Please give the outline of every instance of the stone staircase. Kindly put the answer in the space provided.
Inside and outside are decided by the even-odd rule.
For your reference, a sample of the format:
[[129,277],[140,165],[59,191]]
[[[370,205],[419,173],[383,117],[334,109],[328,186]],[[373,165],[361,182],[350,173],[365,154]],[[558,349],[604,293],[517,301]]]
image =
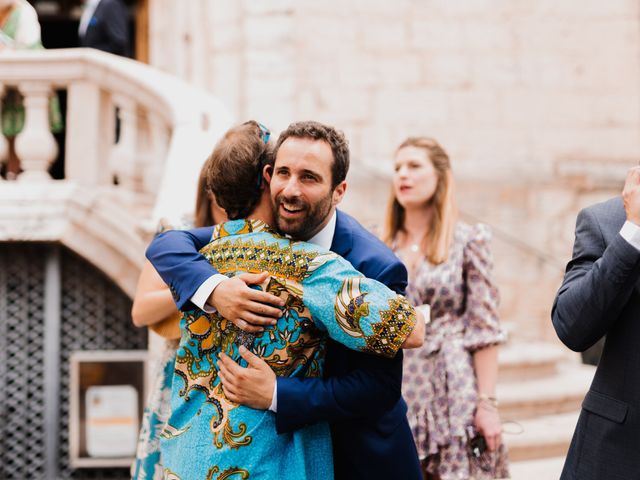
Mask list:
[[503,438],[508,447],[512,466],[511,472],[513,480],[555,480],[559,478],[563,463],[578,417],[581,403],[593,377],[594,367],[582,365],[577,356],[560,345],[538,342],[515,341],[502,347],[500,354],[500,369],[497,393],[500,403],[501,419],[505,422]]

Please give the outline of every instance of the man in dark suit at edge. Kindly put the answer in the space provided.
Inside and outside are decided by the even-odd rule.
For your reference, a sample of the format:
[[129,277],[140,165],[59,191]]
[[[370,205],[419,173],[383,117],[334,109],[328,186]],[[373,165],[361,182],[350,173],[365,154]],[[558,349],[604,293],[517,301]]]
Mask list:
[[80,22],[78,32],[81,47],[88,47],[122,56],[127,56],[131,55],[130,48],[127,10],[122,0],[85,0],[84,9]]
[[[390,360],[351,351],[330,340],[327,348],[325,378],[292,379],[265,377],[262,372],[249,368],[244,371],[245,405],[275,411],[278,433],[290,431],[318,421],[330,422],[334,449],[334,466],[336,479],[385,478],[422,479],[415,445],[406,418],[406,405],[401,396],[402,353]],[[365,276],[378,280],[399,293],[404,293],[407,281],[406,268],[388,248],[348,215],[335,209],[346,189],[345,179],[349,164],[349,151],[344,135],[331,127],[314,122],[298,122],[291,125],[280,135],[275,150],[275,165],[267,171],[278,230],[293,237],[326,246],[346,259]],[[248,288],[248,284],[257,282],[259,275],[245,275],[229,279],[218,274],[197,251],[210,241],[211,228],[188,231],[170,231],[156,238],[147,251],[147,256],[172,291],[179,307],[192,303],[204,310],[213,308],[245,330],[254,331],[279,316],[279,310],[266,304],[277,305],[279,300],[266,293]]]
[[567,267],[564,280],[553,305],[552,316],[553,325],[561,341],[574,351],[584,351],[606,335],[603,352],[590,388],[583,402],[581,412],[562,473],[561,480],[627,480],[640,479],[640,436],[640,347],[640,173],[640,166],[629,170],[621,197],[617,197],[582,210],[577,218],[573,256]]

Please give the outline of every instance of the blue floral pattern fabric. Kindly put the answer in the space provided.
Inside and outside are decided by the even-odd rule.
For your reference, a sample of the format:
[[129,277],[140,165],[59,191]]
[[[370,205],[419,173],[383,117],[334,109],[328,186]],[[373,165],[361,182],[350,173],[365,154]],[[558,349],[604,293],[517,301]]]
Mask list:
[[175,364],[176,350],[178,345],[177,341],[166,341],[162,352],[154,369],[158,373],[154,375],[148,402],[143,414],[137,448],[136,459],[131,469],[132,480],[161,480],[164,476],[160,448],[160,435],[165,426],[170,414],[171,389]]
[[206,314],[200,311],[186,312],[181,321],[182,336],[178,350],[172,388],[171,415],[162,434],[161,445],[166,478],[183,480],[198,479],[274,479],[287,478],[324,480],[334,478],[329,426],[321,422],[292,433],[277,434],[274,413],[237,405],[226,398],[218,374],[218,354],[223,351],[241,365],[247,365],[238,353],[241,345],[263,358],[278,376],[313,377],[322,375],[326,339],[330,337],[355,350],[387,356],[394,356],[416,323],[415,311],[406,300],[378,282],[365,278],[341,257],[312,244],[297,242],[279,235],[262,222],[237,220],[216,226],[212,242],[201,251],[218,271],[229,276],[267,271],[272,274],[259,288],[281,297],[286,303],[277,324],[258,334],[246,333],[218,314]]

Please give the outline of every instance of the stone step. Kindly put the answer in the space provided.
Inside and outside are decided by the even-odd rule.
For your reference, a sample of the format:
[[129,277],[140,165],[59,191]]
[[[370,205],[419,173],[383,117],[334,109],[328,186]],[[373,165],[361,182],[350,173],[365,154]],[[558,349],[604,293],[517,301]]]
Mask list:
[[562,346],[551,343],[539,342],[528,342],[514,341],[501,346],[499,352],[499,382],[521,381],[524,376],[528,379],[548,377],[557,374],[557,364],[573,359],[577,362],[579,361],[575,354]]
[[566,455],[579,415],[579,411],[560,414],[544,416],[517,422],[518,424],[505,424],[503,438],[508,448],[510,461],[520,461],[554,457]]
[[558,365],[558,370],[556,374],[550,377],[536,378],[528,378],[526,371],[522,372],[521,380],[497,384],[497,395],[500,402],[500,412],[503,420],[519,420],[548,415],[578,411],[591,382],[595,371],[595,367],[571,363],[563,363]]
[[550,458],[517,462],[511,462],[510,468],[511,480],[556,480],[560,478],[565,458],[564,456]]

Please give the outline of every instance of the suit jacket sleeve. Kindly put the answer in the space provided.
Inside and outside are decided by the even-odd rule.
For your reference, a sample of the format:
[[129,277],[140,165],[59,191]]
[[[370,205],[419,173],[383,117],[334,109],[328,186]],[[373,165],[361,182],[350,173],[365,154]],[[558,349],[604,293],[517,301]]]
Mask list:
[[321,421],[335,422],[357,418],[375,417],[392,408],[401,399],[402,356],[401,352],[392,360],[373,357],[368,366],[355,370],[347,375],[322,379],[318,378],[305,378],[277,377],[278,408],[276,415],[276,429],[279,434],[296,430]]
[[552,322],[559,338],[566,346],[575,351],[584,351],[605,335],[616,321],[627,303],[639,278],[640,270],[640,253],[619,234],[606,246],[598,219],[589,208],[579,213],[577,220],[573,256],[567,267],[563,282],[557,294],[552,310]]
[[[398,403],[401,397],[402,369],[402,350],[392,360],[365,354],[358,354],[361,366],[344,376],[328,378],[291,378],[277,377],[277,401],[276,426],[278,433],[290,432],[320,421],[334,422],[347,419],[361,418],[380,415]],[[373,277],[398,293],[403,293],[406,287],[407,273],[403,264],[399,261],[389,265]]]
[[199,250],[210,242],[214,227],[203,227],[198,229],[186,230],[171,230],[158,235],[151,243],[146,252],[146,257],[152,264],[163,280],[170,288],[177,306],[180,310],[187,310],[195,307],[190,303],[190,299],[200,286],[210,277],[218,273],[216,269],[200,254]]

